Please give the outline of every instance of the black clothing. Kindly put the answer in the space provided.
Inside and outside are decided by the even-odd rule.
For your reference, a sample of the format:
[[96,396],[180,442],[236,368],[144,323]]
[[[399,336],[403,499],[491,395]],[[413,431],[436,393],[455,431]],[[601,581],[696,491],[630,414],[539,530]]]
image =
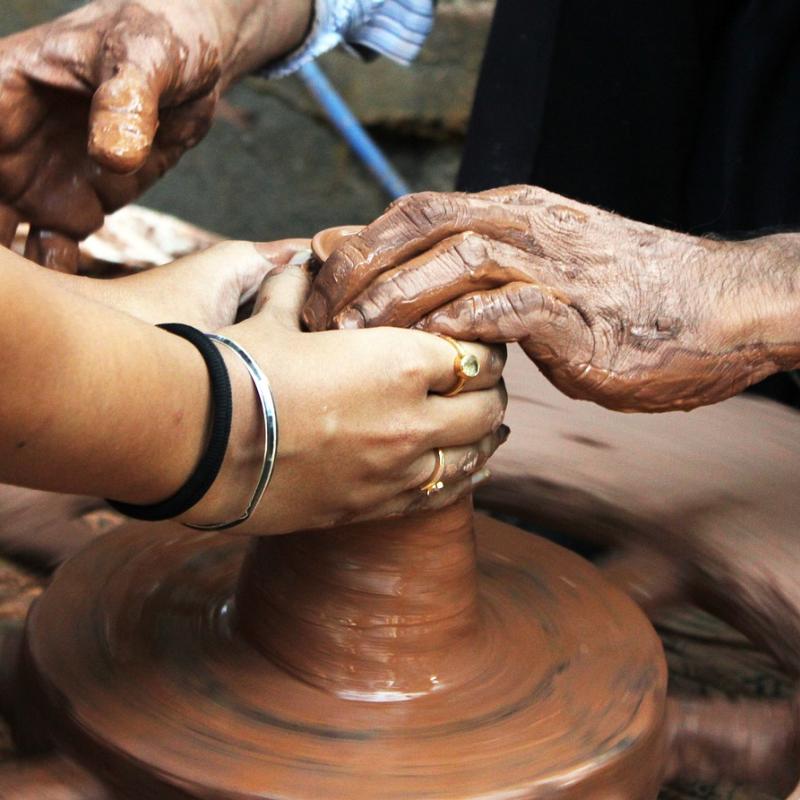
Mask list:
[[[689,232],[741,236],[778,228],[800,230],[800,3],[795,0],[671,0],[665,3],[636,0],[498,0],[473,112],[458,188],[473,191],[514,183],[529,183],[657,225]],[[758,388],[774,397],[800,406],[800,389],[787,375],[773,377]]]

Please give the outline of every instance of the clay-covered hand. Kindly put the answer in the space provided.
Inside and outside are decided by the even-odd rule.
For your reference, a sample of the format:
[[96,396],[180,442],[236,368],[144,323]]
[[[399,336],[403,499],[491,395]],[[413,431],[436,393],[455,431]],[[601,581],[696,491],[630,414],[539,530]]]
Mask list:
[[365,230],[347,240],[324,264],[304,313],[310,327],[410,326],[484,342],[518,341],[549,379],[570,397],[592,400],[615,410],[641,411],[687,409],[725,399],[775,371],[795,367],[800,361],[800,331],[797,327],[800,253],[797,236],[781,235],[737,243],[694,237],[643,224],[536,188],[523,185],[474,195],[424,193],[403,198]]
[[[308,22],[310,0],[292,4],[250,0],[234,3],[218,0],[96,0],[68,15],[0,40],[0,244],[8,246],[20,219],[32,223],[25,255],[41,263],[67,271],[77,270],[77,242],[101,226],[104,215],[130,202],[155,181],[207,133],[220,91],[239,75],[296,45]],[[284,6],[292,10],[275,19],[274,10]]]
[[169,263],[131,275],[112,279],[98,279],[82,276],[52,275],[53,281],[88,298],[154,324],[165,322],[179,322],[192,325],[205,331],[213,331],[233,323],[240,308],[254,298],[263,280],[272,269],[308,252],[309,240],[292,239],[273,242],[256,243],[241,241],[227,241]]
[[[505,348],[469,343],[464,346],[479,359],[480,374],[467,382],[464,392],[453,397],[440,396],[454,387],[454,348],[449,342],[426,333],[389,328],[369,331],[300,332],[300,312],[309,290],[309,278],[302,266],[288,265],[273,271],[263,283],[252,318],[221,331],[249,351],[267,375],[275,398],[280,432],[277,462],[273,478],[259,508],[249,522],[232,530],[237,533],[278,533],[396,515],[451,504],[486,476],[482,465],[507,436],[507,429],[501,425],[507,401],[501,375],[505,360]],[[249,410],[236,413],[226,463],[207,496],[185,516],[185,523],[212,523],[236,518],[246,506],[258,476],[263,442],[258,408],[248,374],[234,361],[229,361],[235,407]],[[437,464],[435,448],[444,450],[444,490],[428,495],[418,489],[432,477]],[[236,398],[250,398],[248,405]]]

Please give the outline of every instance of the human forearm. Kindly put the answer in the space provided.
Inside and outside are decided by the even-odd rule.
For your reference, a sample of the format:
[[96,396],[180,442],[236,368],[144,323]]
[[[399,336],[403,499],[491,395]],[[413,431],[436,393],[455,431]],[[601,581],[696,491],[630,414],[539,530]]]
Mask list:
[[301,42],[309,27],[313,11],[313,0],[241,0],[237,3],[226,0],[206,0],[219,26],[223,57],[223,84],[228,85],[239,77],[294,50]]
[[0,404],[0,480],[39,488],[105,496],[140,503],[160,501],[177,490],[191,472],[203,449],[209,405],[208,382],[205,364],[190,344],[133,318],[52,286],[40,272],[6,250],[0,252],[0,338],[3,342],[0,376],[4,390]]
[[752,281],[748,283],[748,291],[738,298],[740,329],[738,334],[743,346],[760,345],[764,359],[774,362],[776,370],[797,369],[800,365],[800,233],[782,233],[752,239],[735,245],[736,257],[745,260],[744,271],[752,275]]

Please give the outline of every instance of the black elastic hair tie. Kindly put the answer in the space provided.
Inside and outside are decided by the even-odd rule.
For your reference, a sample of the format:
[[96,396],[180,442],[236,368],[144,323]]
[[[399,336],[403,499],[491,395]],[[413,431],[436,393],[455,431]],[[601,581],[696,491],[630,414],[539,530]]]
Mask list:
[[217,478],[227,450],[232,421],[232,397],[230,380],[224,360],[217,346],[202,332],[188,325],[177,323],[168,323],[156,326],[188,341],[198,349],[204,360],[209,373],[212,402],[212,423],[206,449],[195,469],[181,488],[169,498],[153,505],[137,505],[109,500],[109,504],[120,513],[132,518],[149,521],[160,521],[180,516],[200,501]]

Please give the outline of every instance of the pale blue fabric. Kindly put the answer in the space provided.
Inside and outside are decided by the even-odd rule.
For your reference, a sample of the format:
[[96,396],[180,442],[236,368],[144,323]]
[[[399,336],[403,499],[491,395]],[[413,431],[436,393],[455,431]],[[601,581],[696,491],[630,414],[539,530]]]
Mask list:
[[265,69],[263,73],[269,77],[279,77],[292,73],[308,62],[339,45],[364,48],[403,64],[409,64],[415,59],[432,28],[434,19],[434,0],[315,0],[315,18],[308,36],[297,50]]

